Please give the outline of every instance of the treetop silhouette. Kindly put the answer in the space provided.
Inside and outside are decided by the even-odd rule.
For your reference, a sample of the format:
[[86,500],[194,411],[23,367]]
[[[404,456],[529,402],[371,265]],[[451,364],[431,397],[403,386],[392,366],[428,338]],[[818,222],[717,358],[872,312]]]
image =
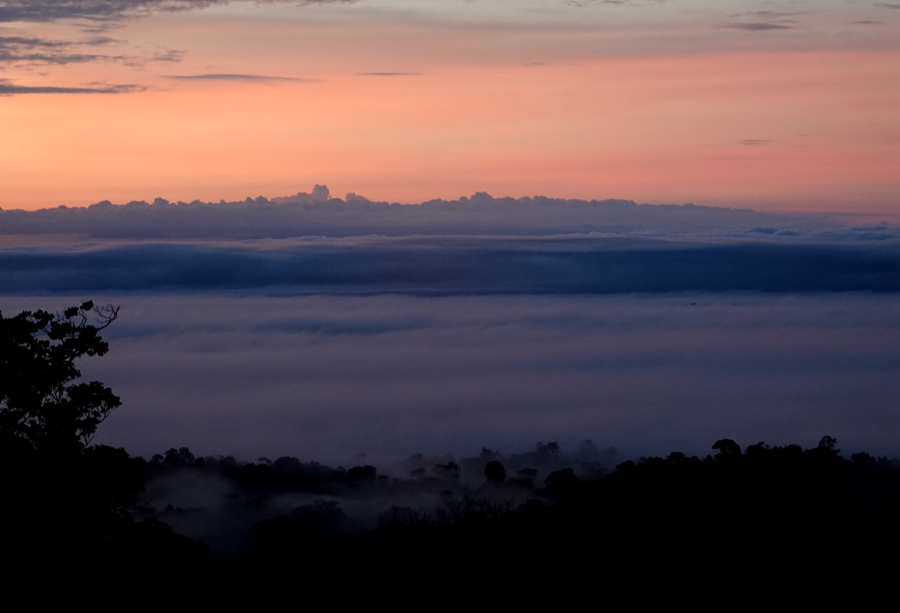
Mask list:
[[45,453],[78,453],[90,443],[98,426],[121,402],[111,389],[96,381],[79,382],[81,374],[74,361],[83,356],[105,355],[109,346],[98,334],[117,318],[118,306],[95,307],[91,300],[56,314],[41,310],[22,312],[12,317],[4,317],[0,311],[0,438],[7,450],[28,448]]

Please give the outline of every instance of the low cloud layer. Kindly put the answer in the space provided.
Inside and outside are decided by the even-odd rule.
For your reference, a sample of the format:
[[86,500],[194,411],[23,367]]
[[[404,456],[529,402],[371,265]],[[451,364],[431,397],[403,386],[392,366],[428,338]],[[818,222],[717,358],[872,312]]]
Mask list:
[[[900,291],[900,250],[895,244],[870,246],[741,243],[729,244],[698,244],[646,239],[641,241],[610,238],[579,238],[363,239],[352,241],[288,241],[247,245],[141,244],[82,249],[17,248],[0,251],[0,292],[8,294],[87,292],[190,292],[229,291],[323,293],[404,293],[428,295],[479,294],[586,294],[683,292],[688,291],[722,292],[741,291],[786,292]],[[763,237],[768,229],[760,228]]]

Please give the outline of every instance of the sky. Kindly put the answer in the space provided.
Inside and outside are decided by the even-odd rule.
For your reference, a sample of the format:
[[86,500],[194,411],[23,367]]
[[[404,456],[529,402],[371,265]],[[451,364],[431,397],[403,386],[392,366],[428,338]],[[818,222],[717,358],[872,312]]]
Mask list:
[[486,192],[499,197],[623,198],[640,202],[749,207],[765,212],[812,211],[898,214],[900,208],[900,3],[850,0],[647,0],[643,1],[487,0],[228,1],[220,0],[3,0],[0,9],[0,207],[30,209],[164,198],[189,202],[287,196],[316,183],[328,184],[335,196],[351,192],[376,200],[407,203]]

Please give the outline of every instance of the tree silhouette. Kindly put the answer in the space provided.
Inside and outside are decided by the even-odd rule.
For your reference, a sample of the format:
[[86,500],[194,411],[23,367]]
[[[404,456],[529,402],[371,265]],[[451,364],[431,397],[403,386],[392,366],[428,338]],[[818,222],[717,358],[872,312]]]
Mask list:
[[493,485],[503,485],[507,477],[505,469],[501,462],[495,460],[487,463],[484,470],[484,474],[488,482]]
[[[109,346],[98,334],[116,319],[119,308],[111,306],[95,308],[90,300],[79,305],[68,308],[60,315],[40,310],[33,312],[25,311],[7,319],[0,312],[0,439],[6,448],[26,449],[53,454],[79,453],[92,439],[99,424],[121,403],[119,398],[100,382],[76,382],[82,375],[73,362],[81,356],[105,355]],[[90,323],[91,311],[97,324]]]
[[720,439],[713,444],[712,448],[718,452],[715,458],[726,459],[730,459],[736,457],[741,456],[741,448],[736,442],[731,439]]

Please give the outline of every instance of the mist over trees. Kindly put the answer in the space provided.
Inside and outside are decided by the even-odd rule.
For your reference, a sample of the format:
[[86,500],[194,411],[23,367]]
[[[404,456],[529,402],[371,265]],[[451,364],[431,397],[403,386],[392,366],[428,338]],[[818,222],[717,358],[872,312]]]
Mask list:
[[[200,540],[247,581],[288,581],[297,576],[334,590],[350,581],[383,596],[399,588],[398,583],[435,587],[448,580],[481,584],[489,580],[510,588],[532,574],[544,582],[574,581],[573,591],[589,590],[596,577],[624,583],[611,591],[649,581],[659,585],[689,581],[696,574],[732,587],[769,578],[789,581],[788,592],[822,582],[881,581],[895,566],[881,557],[900,542],[895,519],[900,503],[900,461],[861,452],[844,459],[833,437],[825,436],[815,447],[754,445],[744,447],[728,439],[716,441],[707,457],[672,452],[665,457],[647,457],[606,468],[600,464],[577,464],[553,443],[538,444],[533,452],[507,456],[485,449],[479,456],[459,459],[410,457],[402,468],[414,467],[407,476],[385,474],[374,466],[332,467],[287,456],[244,463],[229,457],[195,457],[187,448],[171,449],[144,464],[148,502],[134,516],[158,518]],[[775,586],[762,584],[763,593]]]

